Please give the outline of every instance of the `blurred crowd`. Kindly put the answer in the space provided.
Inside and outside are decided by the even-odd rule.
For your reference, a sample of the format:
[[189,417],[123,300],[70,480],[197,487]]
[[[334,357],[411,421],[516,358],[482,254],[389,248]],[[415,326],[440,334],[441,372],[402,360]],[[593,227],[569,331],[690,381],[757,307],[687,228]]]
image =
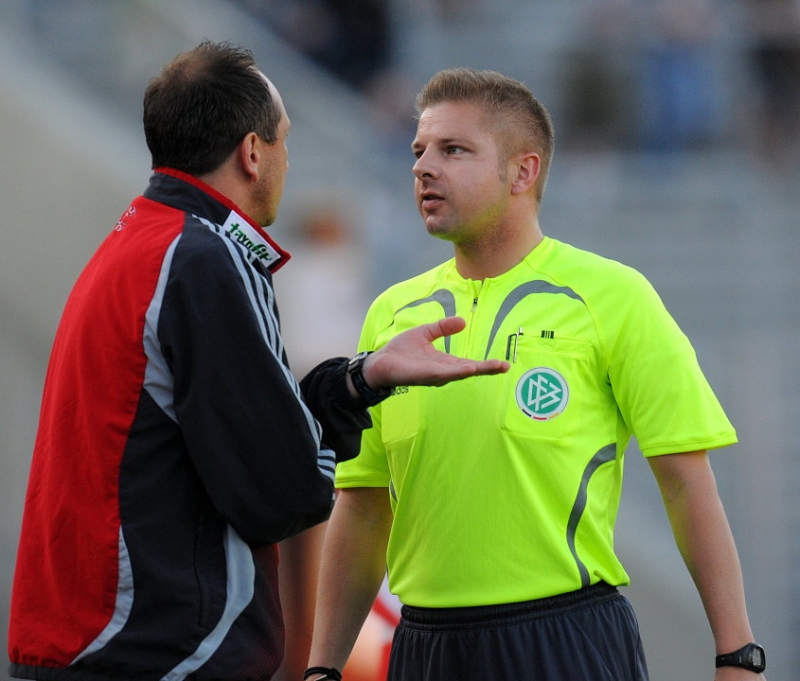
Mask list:
[[[744,146],[770,167],[779,171],[797,171],[800,163],[800,2],[794,0],[594,0],[582,4],[582,15],[559,75],[564,94],[559,141],[564,147],[586,151],[613,149],[640,150],[667,153],[708,148],[717,145]],[[414,79],[397,60],[397,42],[403,39],[393,20],[392,3],[382,0],[236,0],[242,6],[288,39],[319,66],[369,98],[377,127],[388,148],[406,147],[409,136]],[[470,13],[478,13],[485,0],[416,0],[415,4],[431,6],[439,23],[468,20]]]
[[[582,151],[629,150],[668,153],[717,147],[744,148],[776,172],[794,172],[800,169],[800,0],[590,0],[560,6],[574,8],[563,34],[553,45],[559,52],[556,79],[560,106],[554,106],[560,147]],[[366,98],[379,137],[388,151],[407,150],[413,115],[412,98],[422,76],[410,71],[405,51],[416,34],[426,27],[432,36],[457,26],[477,28],[496,17],[504,6],[513,25],[515,5],[529,9],[521,23],[508,28],[523,31],[538,16],[546,17],[556,6],[555,0],[543,0],[530,4],[509,0],[499,5],[488,0],[231,0],[232,4],[284,38],[320,68]],[[101,28],[108,22],[126,22],[125,12],[135,12],[134,5],[102,3],[97,0],[69,0],[58,4],[47,0],[18,0],[28,27],[39,34],[63,63],[87,72],[105,91],[126,86],[126,59],[117,64],[100,57],[101,44],[87,50],[87,34],[97,43],[119,40]],[[526,81],[525,62],[533,53],[520,55],[520,73],[511,74]],[[154,40],[138,31],[135,41]],[[469,54],[470,45],[461,45],[461,54]],[[140,82],[133,88],[138,99]]]

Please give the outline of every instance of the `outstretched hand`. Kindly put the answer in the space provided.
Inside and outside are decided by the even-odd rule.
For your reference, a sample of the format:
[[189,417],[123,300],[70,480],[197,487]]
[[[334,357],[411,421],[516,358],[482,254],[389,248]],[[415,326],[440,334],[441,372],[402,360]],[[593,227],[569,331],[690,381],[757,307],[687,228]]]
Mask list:
[[461,332],[467,324],[462,317],[448,317],[436,322],[415,327],[397,335],[383,347],[370,355],[365,362],[363,371],[365,380],[372,389],[409,385],[441,386],[453,381],[473,376],[498,374],[508,371],[510,364],[505,361],[494,359],[480,361],[461,358],[434,349],[433,342],[439,338]]

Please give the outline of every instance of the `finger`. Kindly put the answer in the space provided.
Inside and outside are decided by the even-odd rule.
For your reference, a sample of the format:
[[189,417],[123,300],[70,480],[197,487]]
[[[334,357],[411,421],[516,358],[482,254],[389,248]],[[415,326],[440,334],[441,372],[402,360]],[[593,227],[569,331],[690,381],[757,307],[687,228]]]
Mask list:
[[506,373],[510,368],[510,364],[507,360],[487,360],[481,363],[480,373],[494,375],[492,374]]
[[442,366],[440,370],[441,376],[443,383],[449,382],[482,375],[494,375],[507,372],[510,367],[510,363],[500,360],[495,359],[482,361],[461,360],[449,366]]
[[507,372],[510,367],[510,363],[506,361],[495,359],[488,360],[464,362],[457,370],[465,377],[476,375],[492,375]]
[[453,316],[444,318],[428,325],[429,336],[431,341],[433,341],[444,336],[450,336],[463,330],[466,325],[466,321],[463,317]]

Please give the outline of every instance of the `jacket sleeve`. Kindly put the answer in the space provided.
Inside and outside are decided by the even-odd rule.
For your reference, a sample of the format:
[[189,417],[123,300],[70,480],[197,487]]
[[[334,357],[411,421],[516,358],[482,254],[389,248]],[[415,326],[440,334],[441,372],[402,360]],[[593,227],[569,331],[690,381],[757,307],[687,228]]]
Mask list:
[[352,459],[359,455],[362,431],[372,426],[372,422],[369,413],[360,398],[353,398],[349,393],[346,383],[346,374],[348,358],[338,357],[324,361],[312,369],[300,383],[304,398],[320,424],[323,432],[322,439],[336,454],[337,463]]
[[245,540],[252,543],[277,542],[328,518],[333,500],[334,454],[320,444],[320,427],[303,399],[299,387],[287,366],[269,276],[252,265],[236,245],[204,228],[185,231],[174,251],[158,324],[158,336],[162,351],[173,375],[175,416],[179,424],[189,456],[216,508]]

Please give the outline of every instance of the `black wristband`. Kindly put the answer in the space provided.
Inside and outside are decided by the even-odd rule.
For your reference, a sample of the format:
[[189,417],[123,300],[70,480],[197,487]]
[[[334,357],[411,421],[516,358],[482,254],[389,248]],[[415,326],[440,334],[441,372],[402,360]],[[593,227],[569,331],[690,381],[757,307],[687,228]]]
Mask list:
[[766,665],[766,660],[763,647],[755,643],[750,643],[731,653],[716,655],[716,667],[729,666],[733,666],[743,668],[758,673],[764,672]]
[[328,680],[333,681],[342,681],[342,675],[340,671],[335,668],[315,667],[311,667],[306,669],[303,675],[304,681],[314,674],[323,674],[324,676],[319,677],[313,681],[324,681]]
[[351,378],[354,387],[366,405],[370,407],[377,404],[390,396],[392,392],[392,388],[383,388],[376,391],[370,388],[366,382],[363,373],[363,364],[367,357],[371,352],[365,351],[359,353],[349,361],[347,370]]

